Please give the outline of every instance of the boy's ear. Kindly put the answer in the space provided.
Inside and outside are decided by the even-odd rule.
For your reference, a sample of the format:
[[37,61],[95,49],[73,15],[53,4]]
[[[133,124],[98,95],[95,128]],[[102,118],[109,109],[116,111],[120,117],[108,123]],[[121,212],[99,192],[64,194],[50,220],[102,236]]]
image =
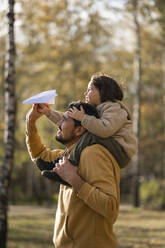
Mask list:
[[87,130],[82,126],[77,126],[75,130],[75,132],[76,136],[80,136]]

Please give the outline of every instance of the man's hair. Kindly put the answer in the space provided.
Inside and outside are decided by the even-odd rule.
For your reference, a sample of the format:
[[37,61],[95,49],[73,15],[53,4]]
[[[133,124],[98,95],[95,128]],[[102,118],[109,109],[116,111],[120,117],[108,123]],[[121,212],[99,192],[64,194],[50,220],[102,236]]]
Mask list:
[[123,92],[121,88],[117,82],[112,78],[106,75],[102,74],[100,75],[94,75],[91,77],[91,81],[93,84],[98,90],[100,94],[100,98],[102,103],[108,101],[116,102],[114,101],[119,100],[121,101],[123,98]]
[[[95,107],[87,103],[82,102],[80,101],[76,101],[78,102],[73,102],[68,105],[67,110],[69,110],[69,109],[74,107],[78,109],[79,110],[80,110],[80,106],[82,106],[84,110],[85,114],[89,115],[94,116],[97,118],[99,118],[99,115]],[[81,121],[80,121],[73,119],[75,123],[75,126],[79,126],[81,125]]]

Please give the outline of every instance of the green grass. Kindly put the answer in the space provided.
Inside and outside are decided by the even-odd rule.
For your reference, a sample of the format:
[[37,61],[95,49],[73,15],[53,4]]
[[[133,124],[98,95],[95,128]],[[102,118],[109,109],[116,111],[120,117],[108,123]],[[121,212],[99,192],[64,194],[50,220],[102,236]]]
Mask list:
[[[55,212],[55,208],[50,208],[26,206],[11,206],[9,209],[9,225],[8,244],[8,248],[54,248],[52,241],[54,220]],[[118,238],[120,244],[119,248],[165,248],[165,212],[152,211],[148,211],[139,209],[135,209],[128,206],[121,206],[120,211],[119,217],[115,226],[115,232]]]
[[54,247],[52,242],[53,232],[55,209],[51,208],[38,207],[26,206],[13,206],[9,208],[9,225],[8,244],[7,248],[34,248],[32,247],[39,248],[50,248]]
[[126,207],[122,206],[120,210],[119,218],[118,219],[116,224],[115,225],[115,233],[116,233],[120,243],[120,248],[165,248],[165,212],[157,211],[150,211],[139,209],[132,208],[127,206]]

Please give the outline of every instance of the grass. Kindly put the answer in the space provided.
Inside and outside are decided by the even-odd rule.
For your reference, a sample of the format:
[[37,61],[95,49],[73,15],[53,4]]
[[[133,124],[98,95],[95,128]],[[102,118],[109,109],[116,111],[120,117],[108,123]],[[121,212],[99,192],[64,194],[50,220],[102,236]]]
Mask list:
[[9,209],[9,226],[8,243],[7,247],[10,248],[34,248],[32,247],[39,248],[52,248],[54,247],[52,242],[53,230],[54,223],[55,209],[51,208],[38,207],[30,206],[11,206]]
[[[55,208],[51,208],[28,206],[11,206],[9,209],[9,225],[8,244],[7,248],[54,248],[52,241],[54,220],[55,212]],[[115,226],[115,232],[118,238],[120,244],[118,248],[165,248],[165,212],[151,211],[143,210],[139,209],[135,209],[128,206],[121,206],[119,217]]]
[[127,206],[126,207],[122,206],[120,210],[120,212],[119,217],[115,226],[115,233],[116,233],[120,243],[120,248],[165,248],[165,212],[161,211],[151,211],[139,209],[132,208]]

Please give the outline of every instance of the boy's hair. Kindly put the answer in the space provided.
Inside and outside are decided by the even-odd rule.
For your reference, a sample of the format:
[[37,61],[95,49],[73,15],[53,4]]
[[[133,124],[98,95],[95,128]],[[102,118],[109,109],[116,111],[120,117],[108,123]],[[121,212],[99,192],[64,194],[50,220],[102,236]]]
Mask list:
[[120,102],[123,98],[123,92],[121,88],[117,82],[112,78],[108,76],[103,74],[104,75],[94,75],[91,77],[91,81],[95,87],[99,90],[101,101],[102,102],[110,101],[115,102],[116,100],[120,100]]
[[[82,102],[80,101],[76,101],[78,102],[73,102],[68,105],[67,110],[69,110],[69,109],[74,107],[78,109],[79,110],[80,110],[80,106],[82,106],[84,110],[85,114],[95,116],[97,118],[99,118],[99,115],[95,107],[87,103]],[[75,126],[79,126],[81,125],[81,121],[80,121],[73,119],[75,123]]]

